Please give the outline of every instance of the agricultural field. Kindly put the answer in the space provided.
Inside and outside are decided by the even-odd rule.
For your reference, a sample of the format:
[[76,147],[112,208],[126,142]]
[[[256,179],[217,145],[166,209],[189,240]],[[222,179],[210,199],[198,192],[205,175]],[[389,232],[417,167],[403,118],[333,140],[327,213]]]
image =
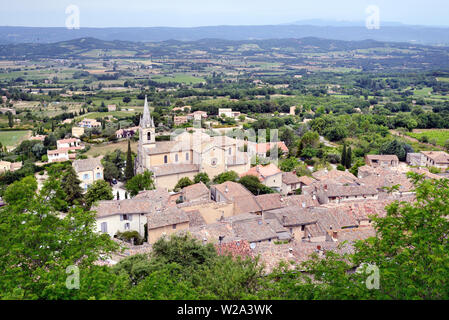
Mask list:
[[[119,149],[124,152],[127,152],[128,144],[128,140],[124,140],[116,143],[109,143],[95,144],[91,145],[91,148],[84,154],[90,157],[94,157],[100,155],[104,155],[117,149]],[[133,152],[137,152],[137,142],[131,142],[131,148]]]
[[445,129],[422,129],[416,130],[416,128],[413,132],[409,133],[406,134],[411,137],[420,140],[423,136],[427,137],[429,142],[431,142],[435,141],[437,145],[444,147],[447,140],[448,142],[449,138],[449,130]]
[[31,131],[25,130],[21,131],[0,131],[0,142],[8,147],[16,146],[17,145],[22,141],[31,136]]
[[200,77],[196,77],[192,75],[184,74],[176,74],[172,76],[168,75],[164,76],[157,75],[159,76],[153,76],[151,79],[154,81],[161,83],[173,82],[178,83],[183,83],[194,84],[198,83],[205,82],[205,79]]

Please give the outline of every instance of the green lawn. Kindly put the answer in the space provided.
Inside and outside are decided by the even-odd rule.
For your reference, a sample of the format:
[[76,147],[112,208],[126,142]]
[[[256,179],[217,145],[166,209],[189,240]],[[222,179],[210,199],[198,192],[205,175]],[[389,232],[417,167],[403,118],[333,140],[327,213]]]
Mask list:
[[449,139],[449,130],[431,129],[432,130],[427,130],[420,132],[407,133],[407,136],[408,135],[414,138],[419,139],[424,136],[427,136],[429,142],[435,139],[437,144],[444,147],[445,142]]
[[0,141],[3,145],[10,146],[14,146],[18,144],[22,141],[28,136],[29,136],[30,131],[29,131],[23,130],[25,131],[0,131]]

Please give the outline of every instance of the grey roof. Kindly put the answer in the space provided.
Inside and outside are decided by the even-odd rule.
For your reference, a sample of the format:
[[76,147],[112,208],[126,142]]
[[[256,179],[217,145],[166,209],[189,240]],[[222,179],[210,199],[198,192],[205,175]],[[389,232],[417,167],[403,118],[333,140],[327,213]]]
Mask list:
[[351,196],[374,195],[378,194],[378,190],[374,187],[370,186],[361,186],[331,185],[327,185],[327,192],[325,189],[326,194],[328,197]]
[[93,158],[78,160],[73,161],[73,166],[76,172],[79,173],[77,172],[91,171],[99,167],[103,168],[102,164],[101,163],[101,157],[96,157],[98,158]]
[[291,172],[283,172],[282,175],[282,182],[285,184],[297,184],[301,182],[301,181],[295,173]]
[[182,210],[176,207],[171,207],[161,212],[152,212],[147,215],[147,221],[149,229],[153,229],[182,223],[189,222],[189,216]]
[[185,201],[189,201],[199,199],[205,197],[210,198],[210,192],[206,185],[204,183],[200,182],[200,183],[195,184],[185,187],[181,190],[183,197]]
[[112,200],[100,201],[92,207],[92,211],[95,211],[98,218],[104,217],[121,214],[146,214],[152,211],[153,207],[150,201],[146,200],[127,199],[123,200]]
[[170,193],[164,188],[157,188],[153,190],[149,190],[141,191],[132,199],[139,200],[146,200],[153,204],[153,206],[157,206],[155,205],[158,204],[158,208],[160,207],[161,208],[166,206],[168,202],[170,197]]
[[178,164],[174,163],[172,164],[167,164],[156,166],[151,167],[151,171],[153,171],[155,175],[155,177],[168,175],[181,173],[194,172],[199,172],[199,165],[195,164]]
[[286,207],[283,208],[266,211],[263,214],[265,219],[275,218],[285,227],[290,227],[315,223],[317,222],[317,218],[309,211],[305,209],[294,206]]
[[271,239],[277,239],[278,237],[277,233],[273,230],[269,224],[263,221],[261,217],[252,219],[237,221],[233,223],[233,228],[236,234],[244,239],[248,240],[250,242],[254,242],[263,241]]
[[211,186],[211,189],[215,189],[221,193],[225,198],[229,200],[233,200],[235,197],[246,196],[253,196],[253,194],[242,185],[242,184],[230,181],[227,181],[221,184]]
[[159,154],[175,152],[184,151],[190,151],[193,149],[192,148],[184,143],[177,141],[159,141],[155,143],[155,147],[151,148],[145,150],[148,155],[152,155]]

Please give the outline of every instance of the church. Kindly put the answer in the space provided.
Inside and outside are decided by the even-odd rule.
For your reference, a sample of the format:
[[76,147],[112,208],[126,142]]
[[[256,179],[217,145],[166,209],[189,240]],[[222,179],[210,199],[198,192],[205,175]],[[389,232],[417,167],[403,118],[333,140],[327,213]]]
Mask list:
[[161,187],[172,190],[181,178],[187,177],[193,180],[194,176],[201,172],[205,172],[212,179],[220,173],[233,170],[239,174],[246,172],[250,169],[250,158],[248,153],[242,151],[244,142],[243,140],[236,139],[225,136],[211,136],[203,132],[201,128],[195,129],[193,133],[185,131],[177,135],[173,134],[170,141],[156,141],[156,130],[153,118],[151,116],[148,105],[147,98],[145,97],[144,109],[139,126],[139,139],[137,156],[135,160],[135,170],[137,174],[142,173],[146,170],[152,171],[156,187]]

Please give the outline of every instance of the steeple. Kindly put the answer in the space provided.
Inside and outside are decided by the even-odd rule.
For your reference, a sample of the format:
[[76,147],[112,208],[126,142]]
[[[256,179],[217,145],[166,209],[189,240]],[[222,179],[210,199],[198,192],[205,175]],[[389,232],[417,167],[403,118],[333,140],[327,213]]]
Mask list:
[[143,115],[140,120],[140,125],[141,127],[150,128],[154,128],[154,122],[150,114],[150,113],[147,100],[147,96],[145,94],[145,99]]

